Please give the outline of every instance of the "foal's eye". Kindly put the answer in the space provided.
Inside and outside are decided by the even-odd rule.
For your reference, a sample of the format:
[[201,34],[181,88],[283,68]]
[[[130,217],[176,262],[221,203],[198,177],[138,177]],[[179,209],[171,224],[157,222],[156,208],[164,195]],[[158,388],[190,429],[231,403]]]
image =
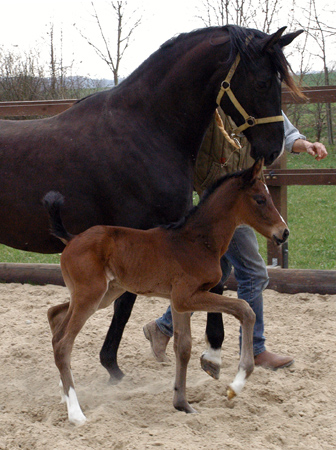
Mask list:
[[255,194],[254,199],[258,205],[262,205],[266,203],[266,198],[264,196],[260,195],[256,195]]

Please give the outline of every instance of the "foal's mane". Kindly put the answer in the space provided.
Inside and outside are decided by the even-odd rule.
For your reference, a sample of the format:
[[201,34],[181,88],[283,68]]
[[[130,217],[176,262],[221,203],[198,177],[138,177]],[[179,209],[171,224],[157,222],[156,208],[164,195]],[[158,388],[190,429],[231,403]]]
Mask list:
[[[187,221],[197,213],[214,193],[216,190],[230,179],[235,178],[243,178],[253,169],[249,168],[249,169],[239,171],[227,174],[219,178],[208,188],[206,190],[202,196],[198,204],[191,208],[184,217],[182,217],[179,221],[170,223],[166,225],[162,225],[163,228],[175,230],[183,228]],[[245,180],[242,187],[246,185]]]

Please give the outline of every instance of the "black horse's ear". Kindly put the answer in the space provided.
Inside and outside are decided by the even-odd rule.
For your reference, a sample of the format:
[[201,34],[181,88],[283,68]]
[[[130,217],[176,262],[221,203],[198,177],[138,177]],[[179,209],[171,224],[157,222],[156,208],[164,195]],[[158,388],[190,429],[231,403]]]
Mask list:
[[278,43],[282,49],[284,47],[291,43],[294,39],[302,33],[305,31],[303,30],[298,30],[298,31],[286,34],[287,35],[281,36]]
[[265,52],[271,49],[280,39],[283,33],[287,27],[285,26],[281,28],[278,31],[273,34],[268,36],[263,40],[263,44],[262,51]]

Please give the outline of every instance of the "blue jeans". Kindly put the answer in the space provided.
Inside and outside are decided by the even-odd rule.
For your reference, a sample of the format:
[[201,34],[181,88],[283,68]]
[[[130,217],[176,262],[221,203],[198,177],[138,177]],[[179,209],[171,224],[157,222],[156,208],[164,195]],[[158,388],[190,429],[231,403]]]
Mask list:
[[[227,251],[223,257],[221,263],[223,274],[222,281],[226,281],[230,274],[232,266],[234,267],[234,273],[238,286],[237,293],[238,297],[247,301],[256,315],[253,338],[253,348],[255,356],[265,351],[264,323],[263,316],[263,291],[268,285],[269,279],[265,262],[259,253],[259,249],[257,239],[254,230],[248,226],[242,225],[236,229]],[[165,335],[172,337],[173,333],[172,314],[169,306],[163,316],[156,320],[156,324]]]

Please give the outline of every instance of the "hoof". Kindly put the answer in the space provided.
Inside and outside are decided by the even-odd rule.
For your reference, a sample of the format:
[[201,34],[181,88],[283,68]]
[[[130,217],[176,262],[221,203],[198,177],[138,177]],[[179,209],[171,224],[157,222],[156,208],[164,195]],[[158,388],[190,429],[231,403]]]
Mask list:
[[204,371],[210,376],[215,379],[218,380],[220,376],[220,364],[217,363],[213,361],[206,359],[206,355],[204,354],[203,354],[200,359],[201,366]]
[[232,400],[237,394],[236,393],[231,387],[228,387],[227,390],[227,396],[228,400]]
[[228,386],[227,391],[227,396],[230,401],[232,399],[236,396],[240,394],[246,382],[246,372],[244,369],[240,368],[233,382]]
[[79,417],[77,417],[69,418],[70,423],[76,426],[77,427],[83,426],[86,422],[86,418],[83,414]]
[[123,372],[119,371],[121,372],[116,375],[114,374],[112,375],[111,373],[110,376],[108,383],[110,385],[116,385],[121,382],[124,376],[125,376]]
[[174,405],[175,409],[182,411],[188,414],[197,414],[197,411],[188,403],[186,403],[182,405]]
[[112,369],[108,369],[109,375],[110,375],[109,384],[114,385],[118,384],[123,378],[126,375],[118,368],[120,367],[116,367]]

